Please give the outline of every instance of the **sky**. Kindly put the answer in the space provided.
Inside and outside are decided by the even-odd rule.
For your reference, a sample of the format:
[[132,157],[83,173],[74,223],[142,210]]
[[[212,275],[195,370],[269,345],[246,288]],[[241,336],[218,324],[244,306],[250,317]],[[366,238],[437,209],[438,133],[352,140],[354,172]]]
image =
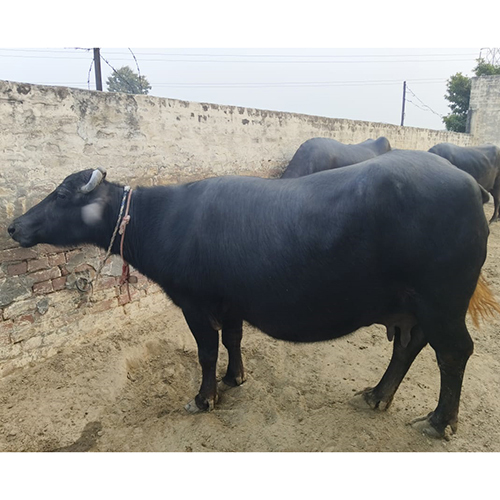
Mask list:
[[[126,66],[145,76],[152,87],[150,95],[192,101],[213,103],[347,119],[378,122],[401,125],[403,98],[403,81],[407,84],[404,125],[408,126],[444,130],[442,116],[451,112],[445,97],[447,79],[458,71],[471,77],[482,48],[225,48],[112,48],[100,47],[104,91],[107,79],[114,70]],[[27,83],[64,86],[96,90],[92,48],[62,46],[48,48],[12,47],[0,49],[0,79]]]

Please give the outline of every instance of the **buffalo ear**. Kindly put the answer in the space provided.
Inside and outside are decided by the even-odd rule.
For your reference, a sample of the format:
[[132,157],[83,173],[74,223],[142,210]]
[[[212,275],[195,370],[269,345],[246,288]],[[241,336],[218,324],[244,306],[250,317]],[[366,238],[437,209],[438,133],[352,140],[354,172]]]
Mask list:
[[104,203],[99,200],[87,205],[82,207],[82,218],[85,224],[91,226],[96,224],[101,221],[104,208]]

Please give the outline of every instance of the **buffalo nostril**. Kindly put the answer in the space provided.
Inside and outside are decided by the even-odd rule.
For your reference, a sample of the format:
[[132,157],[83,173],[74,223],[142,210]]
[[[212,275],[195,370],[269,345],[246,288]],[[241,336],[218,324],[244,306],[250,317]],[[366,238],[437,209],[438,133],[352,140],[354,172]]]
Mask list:
[[8,228],[8,232],[10,236],[13,236],[16,230],[14,224],[11,224]]

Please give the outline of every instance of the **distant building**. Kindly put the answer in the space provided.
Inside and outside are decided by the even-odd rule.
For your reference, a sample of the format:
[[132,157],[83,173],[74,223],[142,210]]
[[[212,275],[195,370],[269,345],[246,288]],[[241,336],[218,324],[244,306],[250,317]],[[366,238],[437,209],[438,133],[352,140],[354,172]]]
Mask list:
[[470,101],[467,122],[466,132],[474,136],[475,142],[479,144],[491,143],[500,147],[500,75],[484,76],[472,78]]

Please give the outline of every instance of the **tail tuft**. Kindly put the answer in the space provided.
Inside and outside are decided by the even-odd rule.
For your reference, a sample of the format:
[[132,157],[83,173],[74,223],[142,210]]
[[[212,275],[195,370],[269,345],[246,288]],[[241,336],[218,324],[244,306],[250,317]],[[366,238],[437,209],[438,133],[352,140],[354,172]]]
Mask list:
[[485,320],[488,318],[493,318],[496,314],[500,314],[500,306],[492,292],[488,284],[481,273],[479,277],[475,291],[470,301],[468,311],[475,327],[479,329],[479,319]]

